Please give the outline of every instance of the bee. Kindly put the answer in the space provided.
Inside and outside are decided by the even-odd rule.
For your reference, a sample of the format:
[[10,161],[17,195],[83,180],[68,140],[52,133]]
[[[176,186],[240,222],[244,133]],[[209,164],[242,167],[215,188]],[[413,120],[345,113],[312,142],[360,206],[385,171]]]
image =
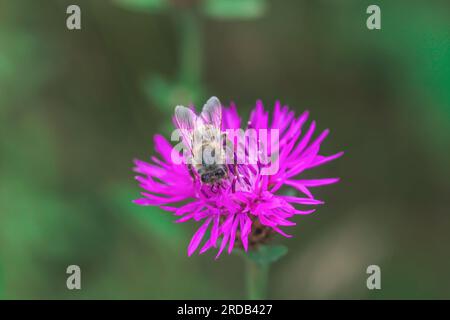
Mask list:
[[181,132],[185,145],[189,151],[187,162],[192,176],[192,168],[196,171],[202,183],[214,186],[220,185],[222,181],[228,177],[229,171],[226,163],[225,144],[224,135],[221,130],[222,122],[222,110],[220,102],[217,97],[211,97],[206,103],[198,116],[189,108],[182,106],[175,107],[175,122]]

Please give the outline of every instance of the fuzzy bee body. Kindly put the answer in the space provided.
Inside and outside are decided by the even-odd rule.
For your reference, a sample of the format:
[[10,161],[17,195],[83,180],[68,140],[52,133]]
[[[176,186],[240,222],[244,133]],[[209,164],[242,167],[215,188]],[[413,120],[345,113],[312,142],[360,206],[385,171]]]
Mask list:
[[220,102],[216,97],[211,97],[204,106],[200,115],[198,116],[190,109],[183,106],[177,106],[175,110],[175,120],[179,129],[181,129],[184,141],[190,151],[189,160],[191,166],[199,176],[202,183],[212,185],[220,184],[222,180],[228,178],[228,168],[226,164],[225,149],[223,145],[223,136],[221,131],[222,113]]

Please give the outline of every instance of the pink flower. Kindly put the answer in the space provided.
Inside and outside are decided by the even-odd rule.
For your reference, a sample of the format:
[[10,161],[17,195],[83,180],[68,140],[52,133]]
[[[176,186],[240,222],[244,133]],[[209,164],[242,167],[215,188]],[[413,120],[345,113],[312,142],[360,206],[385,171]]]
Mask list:
[[[250,129],[279,129],[279,164],[278,171],[271,175],[264,175],[260,173],[264,165],[259,161],[254,164],[229,165],[229,169],[231,173],[223,187],[217,190],[212,190],[211,186],[201,183],[197,176],[192,174],[187,164],[176,164],[171,157],[173,147],[162,135],[156,135],[154,139],[155,148],[160,157],[151,157],[152,163],[136,160],[134,171],[140,174],[136,178],[141,188],[146,190],[141,193],[143,197],[134,201],[138,205],[149,206],[157,206],[178,216],[178,223],[194,220],[199,222],[199,227],[193,236],[188,246],[188,256],[192,255],[200,246],[200,253],[218,247],[217,258],[226,247],[229,254],[237,245],[247,251],[249,247],[263,242],[274,232],[290,238],[281,228],[296,225],[289,219],[296,215],[304,215],[312,213],[315,209],[302,209],[297,206],[315,206],[325,203],[312,195],[310,188],[337,183],[339,178],[304,179],[300,177],[303,172],[343,156],[343,151],[327,157],[319,154],[321,144],[330,131],[325,129],[317,138],[312,139],[316,125],[313,120],[306,128],[306,122],[309,115],[307,110],[296,119],[293,111],[277,102],[271,120],[261,101],[258,101],[246,126]],[[241,128],[241,121],[233,103],[229,108],[222,108],[222,131]],[[302,196],[284,195],[279,190],[285,186],[292,187],[300,192]],[[209,229],[208,238],[204,239]]]

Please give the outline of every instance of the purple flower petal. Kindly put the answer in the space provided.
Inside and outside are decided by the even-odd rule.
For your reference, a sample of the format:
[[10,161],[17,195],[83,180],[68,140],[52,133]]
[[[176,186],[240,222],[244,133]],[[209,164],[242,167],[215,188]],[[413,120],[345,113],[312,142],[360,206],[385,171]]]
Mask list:
[[286,184],[297,188],[299,186],[305,186],[314,187],[332,184],[338,182],[340,178],[327,178],[325,179],[320,179],[300,180],[286,180],[285,182]]
[[238,227],[239,219],[238,217],[235,217],[235,219],[231,228],[230,240],[229,242],[228,253],[231,253],[233,249],[236,235],[237,227]]
[[190,243],[188,247],[188,256],[191,256],[195,251],[203,238],[204,235],[212,219],[213,218],[210,218],[206,220],[206,221],[197,231],[192,238]]
[[289,202],[290,202],[307,205],[315,205],[324,204],[324,202],[319,200],[308,198],[302,198],[291,196],[280,196],[280,197]]

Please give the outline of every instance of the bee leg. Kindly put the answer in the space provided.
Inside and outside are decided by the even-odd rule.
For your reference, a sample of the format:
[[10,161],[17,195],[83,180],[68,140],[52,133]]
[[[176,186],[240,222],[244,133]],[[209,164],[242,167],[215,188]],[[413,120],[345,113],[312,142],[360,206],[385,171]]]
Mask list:
[[187,167],[188,165],[188,170],[190,175],[194,182],[196,180],[195,177],[195,173],[194,175],[192,164],[188,164]]
[[228,171],[230,174],[229,176],[232,178],[231,183],[232,192],[235,193],[235,186],[237,178],[237,171],[236,164],[232,164],[228,166]]
[[209,198],[209,196],[205,191],[205,189],[204,191],[202,187],[201,192],[206,198]]
[[222,146],[225,147],[227,146],[227,137],[226,133],[223,132],[221,135],[221,138]]

